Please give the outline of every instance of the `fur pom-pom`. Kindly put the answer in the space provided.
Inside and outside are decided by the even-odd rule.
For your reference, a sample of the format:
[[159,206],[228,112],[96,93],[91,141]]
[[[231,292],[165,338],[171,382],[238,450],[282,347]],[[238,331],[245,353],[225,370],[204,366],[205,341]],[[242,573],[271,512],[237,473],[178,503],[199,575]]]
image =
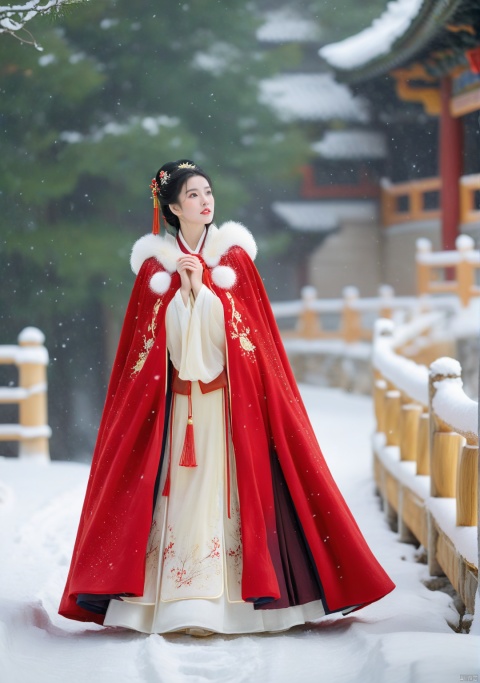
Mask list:
[[247,228],[240,223],[232,221],[228,221],[220,227],[212,231],[211,239],[207,241],[203,253],[204,260],[208,266],[212,268],[217,266],[222,256],[226,254],[231,247],[238,246],[243,248],[253,261],[256,257],[257,249],[253,236]]
[[170,286],[171,282],[171,276],[165,271],[160,271],[162,272],[155,273],[150,280],[150,287],[154,292],[158,294],[162,294],[166,293]]
[[161,238],[152,234],[148,234],[138,239],[135,243],[132,250],[130,261],[132,271],[137,275],[144,261],[154,255],[158,249]]
[[173,273],[176,269],[176,264],[178,256],[178,252],[175,244],[176,240],[170,235],[166,235],[162,237],[158,235],[149,234],[140,238],[134,245],[132,250],[130,262],[132,270],[137,275],[143,263],[150,258],[154,257],[163,267],[168,272]]
[[231,267],[227,266],[216,266],[212,271],[212,279],[214,283],[219,287],[223,289],[231,289],[234,285],[236,281],[236,273]]

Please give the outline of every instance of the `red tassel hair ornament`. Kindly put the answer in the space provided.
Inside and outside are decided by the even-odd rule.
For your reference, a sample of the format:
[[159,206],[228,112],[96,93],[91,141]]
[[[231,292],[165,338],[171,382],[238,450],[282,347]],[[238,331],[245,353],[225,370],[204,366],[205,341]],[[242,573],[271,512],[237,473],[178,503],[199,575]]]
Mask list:
[[155,178],[153,178],[151,183],[150,188],[152,192],[153,206],[153,213],[152,232],[154,235],[158,235],[160,231],[159,205],[158,193],[159,189],[157,182]]

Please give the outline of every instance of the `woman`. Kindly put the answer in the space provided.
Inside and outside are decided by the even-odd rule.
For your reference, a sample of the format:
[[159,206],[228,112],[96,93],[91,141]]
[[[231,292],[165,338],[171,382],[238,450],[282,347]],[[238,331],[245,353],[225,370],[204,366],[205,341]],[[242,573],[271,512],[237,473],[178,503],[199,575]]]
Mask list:
[[213,224],[214,201],[210,179],[193,161],[181,160],[163,165],[152,184],[154,204],[159,200],[169,235],[158,237],[158,213],[152,234],[139,239],[132,250],[131,264],[136,276],[109,385],[71,567],[59,612],[66,617],[160,633],[183,630],[196,636],[211,632],[234,633],[283,630],[333,612],[351,612],[383,597],[395,587],[373,556],[331,476],[314,435],[281,342],[263,284],[254,265],[256,246],[251,233],[238,223],[228,222],[218,229]]

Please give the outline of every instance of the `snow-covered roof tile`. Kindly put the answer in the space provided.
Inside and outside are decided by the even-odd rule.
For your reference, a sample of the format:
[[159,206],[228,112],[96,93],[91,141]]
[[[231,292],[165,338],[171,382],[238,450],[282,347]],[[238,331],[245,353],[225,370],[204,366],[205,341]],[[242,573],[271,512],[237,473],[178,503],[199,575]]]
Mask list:
[[216,76],[220,76],[227,71],[232,70],[237,70],[242,63],[241,54],[236,47],[225,42],[220,41],[209,45],[205,50],[195,52],[192,59],[192,65],[197,69],[209,72]]
[[312,74],[284,74],[262,81],[260,85],[260,100],[273,108],[281,119],[288,122],[297,120],[314,121],[326,121],[334,119],[362,122],[367,122],[369,118],[367,102],[361,97],[354,96],[348,87],[335,81],[332,75],[328,73]]
[[319,50],[319,55],[335,68],[342,70],[356,69],[379,57],[388,53],[397,39],[407,31],[422,6],[423,0],[395,0],[388,3],[387,7],[383,14],[373,22],[371,26],[352,36],[339,42],[326,45]]
[[385,136],[381,133],[373,131],[359,130],[346,130],[342,131],[327,131],[321,140],[312,144],[312,149],[324,158],[333,159],[380,159],[385,158],[387,150]]
[[374,202],[367,201],[339,201],[308,201],[274,202],[272,206],[273,211],[294,230],[309,232],[329,232],[337,228],[341,221],[352,219],[363,221],[369,221],[374,219],[376,215],[376,207]]
[[110,121],[104,124],[101,128],[93,129],[88,134],[84,134],[77,131],[64,131],[59,134],[59,139],[69,144],[76,144],[84,141],[97,143],[104,139],[105,136],[110,135],[117,136],[126,135],[132,131],[134,127],[139,126],[151,136],[158,135],[161,127],[174,128],[180,123],[178,118],[162,114],[157,116],[149,116],[141,118],[137,116],[131,116],[123,122]]
[[257,32],[257,39],[263,42],[277,43],[292,42],[312,42],[320,39],[321,31],[319,24],[315,21],[304,17],[291,7],[288,6],[274,10],[265,13],[265,23],[261,25]]

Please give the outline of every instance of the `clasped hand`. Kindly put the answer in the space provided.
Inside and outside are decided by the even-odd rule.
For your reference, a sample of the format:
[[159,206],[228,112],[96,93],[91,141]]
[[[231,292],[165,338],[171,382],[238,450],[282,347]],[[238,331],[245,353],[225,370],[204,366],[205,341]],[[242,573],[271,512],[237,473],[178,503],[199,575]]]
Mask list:
[[195,297],[196,297],[202,285],[203,266],[199,259],[194,255],[187,254],[180,257],[177,261],[177,272],[179,273],[181,281],[181,294],[185,304],[192,290]]

